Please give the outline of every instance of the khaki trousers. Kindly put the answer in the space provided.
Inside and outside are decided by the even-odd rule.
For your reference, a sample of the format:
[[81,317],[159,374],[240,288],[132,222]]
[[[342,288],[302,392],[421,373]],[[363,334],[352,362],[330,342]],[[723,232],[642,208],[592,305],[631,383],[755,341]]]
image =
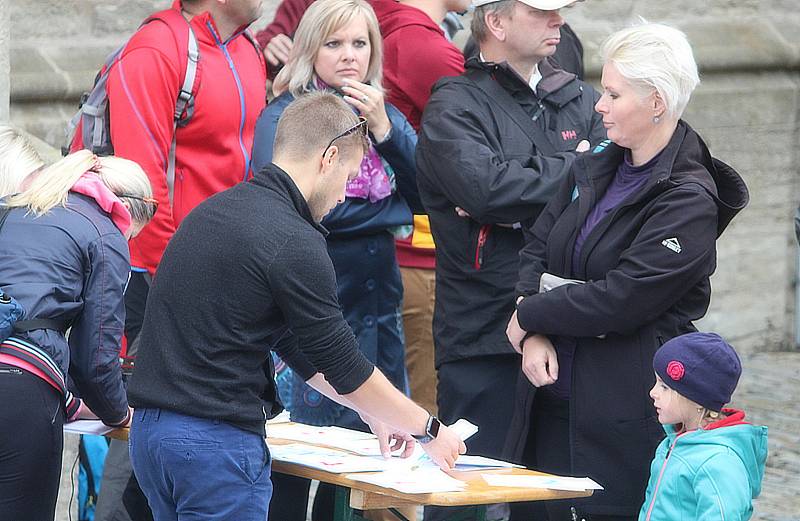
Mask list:
[[436,395],[437,381],[434,363],[434,348],[432,326],[435,298],[435,270],[420,268],[400,267],[404,290],[402,315],[406,347],[406,366],[408,374],[411,396],[413,400],[432,414],[437,415],[437,399]]

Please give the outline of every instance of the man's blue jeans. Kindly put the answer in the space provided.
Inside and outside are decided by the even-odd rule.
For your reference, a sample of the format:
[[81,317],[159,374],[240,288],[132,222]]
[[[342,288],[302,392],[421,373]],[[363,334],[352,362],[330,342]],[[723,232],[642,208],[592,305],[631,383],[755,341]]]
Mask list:
[[156,521],[178,520],[183,521],[217,520],[262,521],[267,519],[269,502],[272,494],[270,455],[264,438],[257,434],[243,430],[219,420],[211,420],[179,414],[162,409],[136,409],[130,431],[130,456],[135,475],[147,499]]

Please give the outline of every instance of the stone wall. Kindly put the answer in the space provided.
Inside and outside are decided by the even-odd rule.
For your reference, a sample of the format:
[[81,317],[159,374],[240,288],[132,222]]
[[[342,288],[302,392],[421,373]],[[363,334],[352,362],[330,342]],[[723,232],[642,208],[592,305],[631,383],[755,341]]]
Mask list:
[[10,84],[9,42],[9,12],[7,0],[0,0],[0,122],[6,122],[9,118]]
[[[793,349],[797,250],[793,237],[790,217],[800,198],[800,45],[796,34],[800,33],[800,18],[796,0],[775,0],[766,3],[754,0],[673,0],[668,2],[651,0],[589,0],[562,12],[584,41],[589,79],[597,83],[599,68],[597,49],[604,36],[642,16],[651,21],[665,21],[682,28],[693,42],[703,80],[684,117],[704,136],[714,153],[742,173],[751,190],[751,204],[733,223],[719,243],[719,269],[713,280],[714,296],[709,314],[699,326],[704,329],[714,329],[731,338],[742,351]],[[62,145],[64,123],[76,109],[76,98],[87,88],[106,54],[125,39],[148,13],[169,4],[164,0],[16,0],[9,4],[11,15],[11,120],[54,145]],[[261,26],[270,18],[278,2],[268,0]],[[2,95],[2,32],[0,28],[0,91]]]

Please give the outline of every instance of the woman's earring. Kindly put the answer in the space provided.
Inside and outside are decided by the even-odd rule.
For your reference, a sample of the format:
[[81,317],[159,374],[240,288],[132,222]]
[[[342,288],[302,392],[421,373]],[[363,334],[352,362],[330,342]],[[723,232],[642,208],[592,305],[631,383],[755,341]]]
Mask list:
[[654,116],[653,118],[653,122],[654,124],[658,124],[660,121],[660,117],[658,116]]

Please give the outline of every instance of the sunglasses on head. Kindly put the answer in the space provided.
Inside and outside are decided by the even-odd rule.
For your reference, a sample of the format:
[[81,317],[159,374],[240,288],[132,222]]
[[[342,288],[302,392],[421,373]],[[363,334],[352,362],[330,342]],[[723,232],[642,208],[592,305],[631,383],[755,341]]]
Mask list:
[[367,119],[360,115],[358,123],[339,134],[332,139],[330,141],[326,147],[323,152],[323,157],[328,149],[333,145],[336,140],[349,136],[356,133],[360,133],[366,140],[368,132],[368,128]]
[[153,214],[157,211],[159,205],[159,201],[157,199],[148,197],[142,197],[129,194],[121,194],[117,196],[120,198],[125,198],[142,201],[149,204],[153,205]]

